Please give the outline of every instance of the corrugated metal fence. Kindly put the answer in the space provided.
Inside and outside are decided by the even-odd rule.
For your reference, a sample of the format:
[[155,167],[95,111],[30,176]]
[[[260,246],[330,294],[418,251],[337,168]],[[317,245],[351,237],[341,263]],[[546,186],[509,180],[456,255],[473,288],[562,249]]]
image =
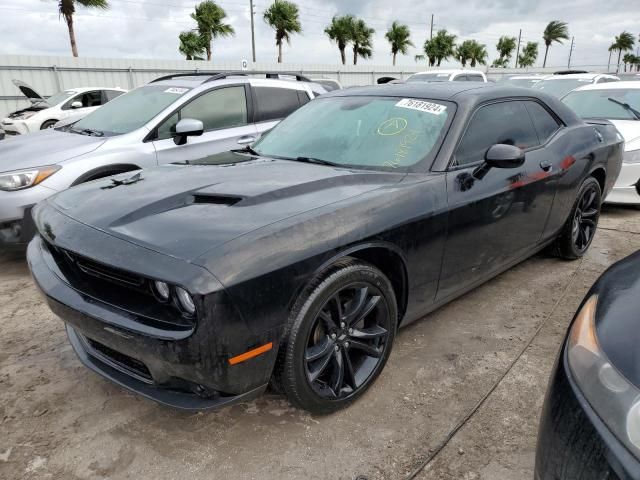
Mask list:
[[[120,87],[130,89],[145,84],[157,77],[171,73],[182,73],[198,71],[232,71],[241,69],[240,63],[215,63],[200,61],[125,59],[78,58],[68,57],[0,55],[0,119],[7,113],[29,104],[10,80],[18,79],[27,83],[45,97],[65,89],[77,87]],[[321,77],[337,79],[345,86],[364,85],[374,84],[379,77],[390,76],[403,79],[414,72],[425,70],[424,63],[409,66],[349,65],[249,63],[249,70],[289,71],[304,74],[311,77]],[[490,76],[499,76],[510,73],[524,73],[525,69],[484,69]],[[540,72],[542,69],[533,69],[529,72]],[[548,67],[547,73],[556,69]]]

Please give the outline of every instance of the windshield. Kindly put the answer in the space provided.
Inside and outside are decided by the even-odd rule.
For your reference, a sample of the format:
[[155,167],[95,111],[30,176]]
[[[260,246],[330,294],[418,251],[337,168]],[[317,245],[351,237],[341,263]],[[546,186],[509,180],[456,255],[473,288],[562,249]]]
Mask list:
[[633,120],[637,119],[632,110],[625,108],[623,104],[627,104],[633,109],[640,112],[640,89],[609,89],[605,90],[589,90],[575,91],[568,94],[562,101],[574,111],[580,118],[600,118],[618,120]]
[[565,79],[553,79],[543,80],[535,84],[533,88],[539,89],[544,91],[559,98],[564,96],[569,92],[579,87],[593,83],[591,79],[563,78]]
[[421,82],[448,82],[450,74],[446,73],[421,73],[419,74],[415,74],[409,77],[406,81],[406,83]]
[[41,102],[45,102],[51,106],[55,106],[63,102],[78,92],[72,91],[64,91],[53,95],[49,97],[44,100],[33,100],[38,103]]
[[443,138],[450,119],[453,115],[454,105],[448,102],[382,97],[365,97],[355,96],[321,98],[311,102],[290,115],[256,143],[254,149],[259,155],[290,159],[312,159],[342,166],[370,169],[409,171],[412,166],[427,158],[433,158]]
[[151,84],[142,87],[125,94],[119,96],[88,115],[73,125],[73,131],[89,130],[99,132],[105,135],[115,135],[128,133],[143,126],[154,117],[190,90],[189,88],[168,87],[164,85],[155,85]]

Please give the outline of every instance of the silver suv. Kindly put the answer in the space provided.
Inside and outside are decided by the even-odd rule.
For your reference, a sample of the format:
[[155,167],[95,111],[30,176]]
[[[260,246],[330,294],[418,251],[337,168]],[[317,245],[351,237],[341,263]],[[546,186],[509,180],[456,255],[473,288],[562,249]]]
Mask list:
[[[56,192],[84,182],[116,174],[173,162],[197,159],[250,144],[290,113],[326,90],[301,75],[270,72],[233,72],[216,74],[182,74],[163,77],[119,97],[77,122],[0,142],[0,250],[24,244],[32,238],[34,231],[30,212],[32,206]],[[256,74],[266,77],[257,79]]]

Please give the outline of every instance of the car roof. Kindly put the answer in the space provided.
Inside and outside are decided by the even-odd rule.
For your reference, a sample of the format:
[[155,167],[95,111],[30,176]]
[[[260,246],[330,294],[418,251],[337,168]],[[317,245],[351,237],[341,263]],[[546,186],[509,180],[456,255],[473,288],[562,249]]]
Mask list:
[[425,74],[450,74],[448,75],[455,74],[466,74],[470,73],[477,74],[482,74],[484,73],[478,70],[464,69],[439,69],[435,70],[432,70],[417,72],[412,75]]
[[618,82],[611,82],[595,84],[591,84],[580,87],[576,89],[576,91],[591,90],[601,90],[624,89],[640,89],[640,82],[636,81],[620,81]]
[[613,75],[596,73],[584,73],[580,74],[567,74],[551,75],[543,79],[548,80],[575,79],[592,80],[599,77],[614,78],[619,78]]
[[67,92],[74,91],[72,92],[81,93],[86,91],[105,90],[112,90],[126,92],[127,90],[120,87],[111,87],[96,86],[92,87],[84,87],[66,88],[61,91]]
[[222,85],[244,83],[248,83],[255,86],[267,86],[292,89],[301,90],[306,90],[304,85],[317,86],[312,82],[308,82],[284,79],[257,78],[243,75],[236,75],[208,82],[201,76],[180,76],[164,80],[157,80],[147,85],[159,85],[175,87],[184,87],[194,89],[198,88],[207,89],[217,85]]

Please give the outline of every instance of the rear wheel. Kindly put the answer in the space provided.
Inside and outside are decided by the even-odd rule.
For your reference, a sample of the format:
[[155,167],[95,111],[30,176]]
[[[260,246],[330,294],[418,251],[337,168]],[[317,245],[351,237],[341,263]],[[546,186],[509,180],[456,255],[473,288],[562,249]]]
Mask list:
[[276,383],[294,405],[314,413],[328,413],[344,407],[352,402],[366,391],[383,369],[390,354],[395,334],[397,319],[397,306],[392,286],[386,276],[376,268],[366,263],[349,259],[340,262],[330,269],[326,275],[314,282],[298,300],[292,310],[275,373]]
[[569,259],[576,259],[582,257],[586,252],[591,244],[597,228],[601,207],[601,189],[597,180],[592,177],[588,177],[583,183],[579,190],[576,201],[570,215],[557,238],[552,246],[552,253],[562,258]]
[[43,123],[40,128],[42,130],[53,128],[58,121],[59,120],[48,120],[44,122]]

